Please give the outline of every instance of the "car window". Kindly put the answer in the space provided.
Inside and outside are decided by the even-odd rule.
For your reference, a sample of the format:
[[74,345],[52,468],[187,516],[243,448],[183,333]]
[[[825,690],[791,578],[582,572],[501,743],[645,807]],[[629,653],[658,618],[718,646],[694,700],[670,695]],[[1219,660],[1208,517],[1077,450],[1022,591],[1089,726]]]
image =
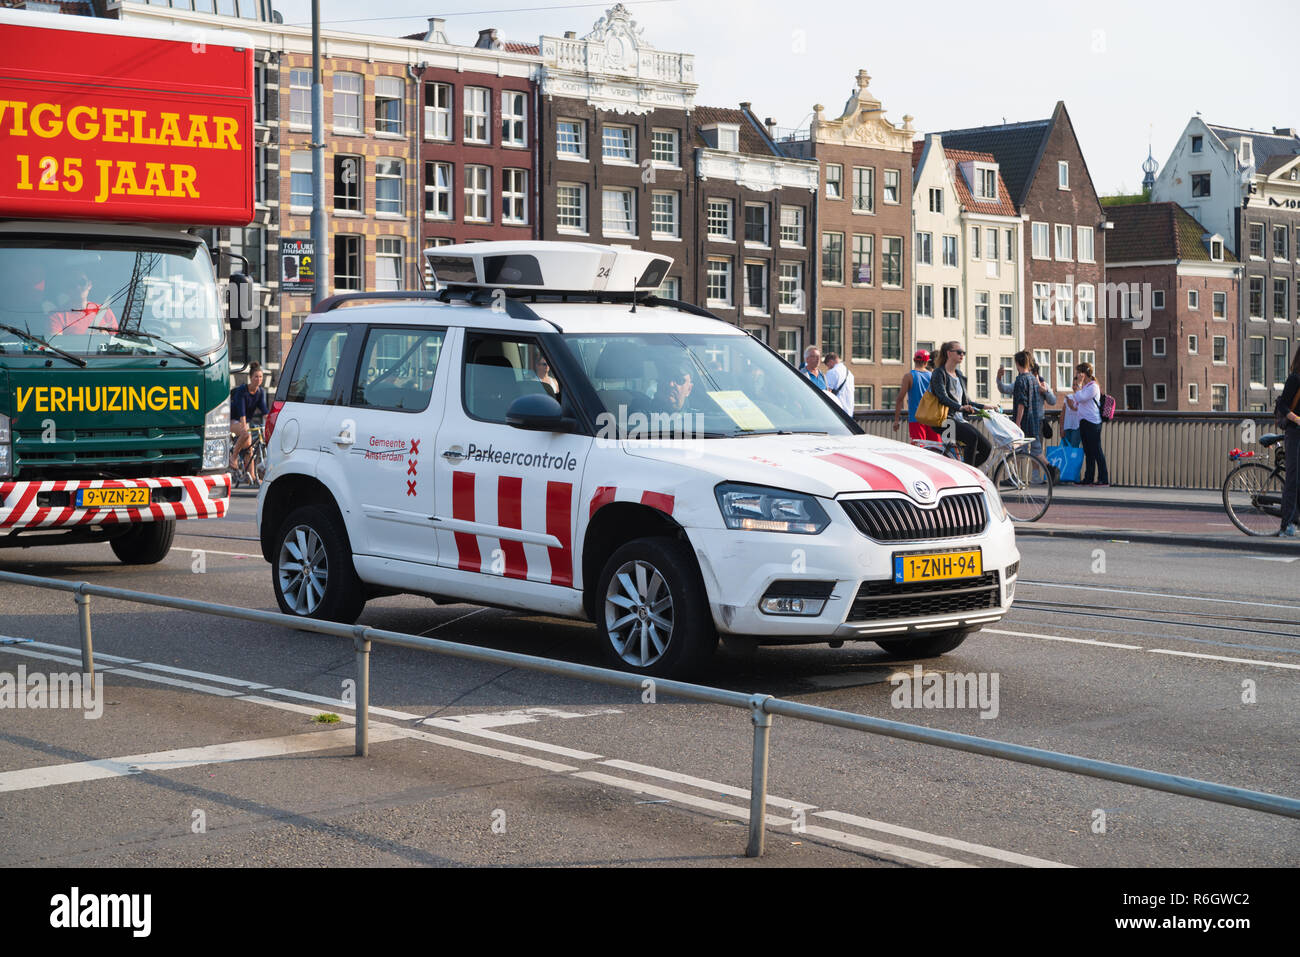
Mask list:
[[429,406],[437,365],[446,334],[444,329],[377,328],[368,331],[349,405],[356,407],[408,412],[424,411]]
[[466,338],[463,384],[463,399],[466,412],[473,418],[491,422],[505,423],[507,409],[515,399],[527,394],[547,394],[559,400],[561,395],[561,386],[548,358],[537,341],[530,338],[471,333]]
[[348,337],[348,327],[323,323],[309,325],[303,333],[307,336],[301,359],[297,363],[286,397],[288,401],[323,404],[328,402],[331,396],[335,379]]

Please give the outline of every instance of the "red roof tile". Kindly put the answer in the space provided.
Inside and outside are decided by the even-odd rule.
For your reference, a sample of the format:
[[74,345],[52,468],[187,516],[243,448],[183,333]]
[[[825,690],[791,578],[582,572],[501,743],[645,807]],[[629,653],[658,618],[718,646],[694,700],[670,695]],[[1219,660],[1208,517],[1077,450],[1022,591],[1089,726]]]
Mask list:
[[959,203],[970,212],[994,215],[1016,216],[1016,210],[999,166],[997,179],[998,193],[998,201],[994,202],[975,199],[969,184],[958,167],[961,163],[976,162],[997,165],[996,157],[991,153],[952,149],[945,147],[944,152],[950,165],[949,169],[956,185]]

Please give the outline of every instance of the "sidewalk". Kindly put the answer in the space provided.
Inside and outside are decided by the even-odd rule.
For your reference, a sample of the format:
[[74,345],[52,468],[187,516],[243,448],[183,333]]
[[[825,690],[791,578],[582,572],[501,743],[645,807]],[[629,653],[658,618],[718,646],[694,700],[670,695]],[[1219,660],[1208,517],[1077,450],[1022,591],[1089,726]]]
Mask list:
[[1221,490],[1184,489],[1112,486],[1101,488],[1089,486],[1081,486],[1076,483],[1061,483],[1054,486],[1053,503],[1086,504],[1099,504],[1118,507],[1196,509],[1209,509],[1225,515]]

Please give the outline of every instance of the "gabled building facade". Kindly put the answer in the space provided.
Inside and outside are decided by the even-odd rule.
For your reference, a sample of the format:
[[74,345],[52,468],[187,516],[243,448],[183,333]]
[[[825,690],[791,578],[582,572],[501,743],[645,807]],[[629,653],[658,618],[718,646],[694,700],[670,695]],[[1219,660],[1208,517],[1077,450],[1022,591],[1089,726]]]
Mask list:
[[[1101,296],[1105,258],[1105,216],[1064,103],[1059,101],[1051,117],[1045,120],[942,132],[944,148],[989,153],[995,157],[1015,208],[1022,221],[1019,267],[1023,271],[1021,313],[1024,318],[1023,346],[1038,357],[1044,376],[1058,393],[1072,391],[1073,367],[1083,361],[1092,363],[1099,379],[1105,381],[1106,346]],[[1041,361],[1048,354],[1053,359],[1050,365]]]
[[1107,211],[1114,227],[1108,238],[1107,287],[1117,291],[1115,314],[1108,316],[1108,390],[1121,409],[1192,412],[1239,410],[1239,359],[1241,343],[1237,309],[1241,268],[1222,235],[1209,233],[1182,207],[1174,203],[1148,203],[1113,207]]

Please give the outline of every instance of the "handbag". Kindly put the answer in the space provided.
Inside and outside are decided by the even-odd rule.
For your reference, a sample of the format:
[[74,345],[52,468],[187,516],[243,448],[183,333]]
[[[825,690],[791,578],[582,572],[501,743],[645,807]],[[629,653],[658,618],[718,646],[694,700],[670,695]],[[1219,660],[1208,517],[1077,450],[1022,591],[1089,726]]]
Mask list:
[[1054,433],[1050,422],[1044,418],[1041,428],[1041,437],[1044,439],[1051,439]]
[[915,414],[915,420],[919,423],[937,429],[942,428],[950,411],[948,407],[940,402],[932,392],[927,392],[922,395]]
[[1045,450],[1045,457],[1050,465],[1059,471],[1059,481],[1070,482],[1078,482],[1081,477],[1085,457],[1083,449],[1070,446],[1054,446]]

